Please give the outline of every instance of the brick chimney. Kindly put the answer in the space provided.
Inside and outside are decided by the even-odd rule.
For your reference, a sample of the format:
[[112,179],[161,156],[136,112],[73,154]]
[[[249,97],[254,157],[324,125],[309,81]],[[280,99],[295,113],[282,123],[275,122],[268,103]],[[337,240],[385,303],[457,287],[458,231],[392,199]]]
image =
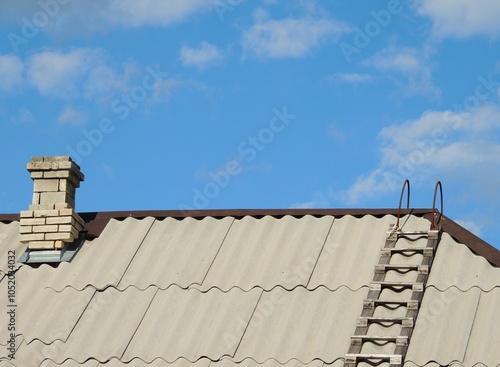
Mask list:
[[75,193],[84,177],[80,170],[80,167],[67,156],[55,156],[51,157],[33,157],[27,168],[34,182],[33,204],[29,206],[29,210],[21,212],[20,228],[21,242],[27,243],[29,251],[63,250],[67,244],[73,243],[78,238],[84,226],[84,221],[75,211]]

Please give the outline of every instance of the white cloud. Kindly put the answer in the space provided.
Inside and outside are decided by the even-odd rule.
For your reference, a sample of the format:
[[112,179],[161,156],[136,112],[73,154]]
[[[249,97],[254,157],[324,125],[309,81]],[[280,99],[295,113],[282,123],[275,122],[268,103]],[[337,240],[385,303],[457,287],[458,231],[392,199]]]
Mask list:
[[12,55],[0,55],[0,90],[3,91],[9,92],[21,86],[23,81],[23,70],[24,68],[23,63],[19,57]]
[[85,77],[90,69],[103,62],[103,53],[99,50],[79,48],[66,53],[55,51],[46,51],[38,53],[32,56],[28,63],[28,80],[38,91],[41,95],[67,99],[78,95],[77,84]]
[[307,201],[301,202],[296,202],[291,204],[289,208],[301,209],[320,208],[326,208],[331,207],[331,201],[329,196],[333,196],[329,193],[325,194],[321,192],[318,191],[313,194],[313,199]]
[[342,22],[337,22],[327,18],[316,19],[308,17],[298,19],[290,18],[278,20],[269,20],[261,15],[256,20],[256,24],[243,33],[242,42],[245,56],[252,55],[260,59],[277,58],[298,58],[303,57],[310,53],[313,48],[328,40],[336,41],[344,33],[348,32],[350,28]]
[[482,232],[482,226],[480,225],[476,222],[472,220],[458,219],[455,222],[468,230],[477,236],[481,236]]
[[31,21],[37,12],[42,12],[48,15],[49,23],[42,30],[60,36],[61,30],[68,34],[83,34],[111,28],[122,28],[148,26],[167,26],[184,20],[197,12],[210,9],[213,4],[213,0],[190,0],[174,1],[152,0],[115,0],[59,2],[48,11],[41,7],[40,3],[47,3],[28,0],[3,0],[2,5],[2,11],[0,15],[0,19],[4,21],[21,23],[21,19],[24,17]]
[[15,124],[24,125],[32,125],[36,124],[36,119],[33,114],[28,108],[24,107],[23,107],[21,108],[20,108],[17,115],[13,117],[11,121]]
[[128,62],[119,67],[108,64],[108,53],[100,49],[79,48],[69,51],[62,51],[56,50],[39,52],[31,56],[26,63],[27,75],[27,84],[36,89],[41,95],[64,100],[72,100],[83,97],[87,100],[107,104],[119,93],[128,93],[133,85],[140,83],[145,72],[132,62]]
[[344,134],[340,128],[334,123],[330,123],[328,127],[328,134],[336,140],[338,141],[342,141],[346,139],[345,138]]
[[73,107],[69,106],[68,106],[61,112],[58,118],[58,121],[60,125],[82,125],[86,123],[87,119],[86,115],[83,113],[74,109]]
[[457,113],[449,111],[425,111],[419,119],[407,121],[401,124],[396,124],[385,127],[380,131],[380,137],[386,142],[390,144],[385,145],[405,154],[416,149],[421,149],[425,146],[441,144],[444,140],[454,138],[463,141],[480,141],[488,138],[490,132],[495,130],[500,129],[500,106],[493,104],[484,104],[480,108],[464,113]]
[[383,71],[395,71],[404,74],[414,73],[419,71],[424,68],[425,64],[420,52],[417,48],[402,47],[398,48],[390,46],[375,54],[368,63],[372,66]]
[[196,48],[192,48],[188,46],[184,45],[181,49],[179,58],[181,62],[184,66],[194,67],[200,69],[204,69],[208,67],[216,64],[220,62],[224,57],[222,52],[215,45],[205,42],[201,42],[200,46]]
[[213,89],[205,84],[191,79],[182,79],[175,77],[170,77],[162,80],[157,83],[153,91],[153,95],[152,99],[153,103],[170,102],[174,92],[181,90],[188,90],[191,92],[199,93],[205,97],[209,101],[213,103]]
[[291,209],[308,209],[317,207],[317,204],[315,200],[313,200],[309,201],[300,203],[295,203],[290,206]]
[[440,97],[440,90],[433,84],[432,77],[432,66],[429,60],[433,52],[430,48],[416,49],[418,48],[388,46],[380,51],[364,62],[364,66],[370,66],[387,75],[401,76],[406,79],[402,88],[405,94],[412,96],[415,95],[430,95],[436,97]]
[[35,1],[25,0],[2,0],[2,11],[0,14],[0,20],[8,24],[21,23],[21,18],[26,17],[29,21],[36,12],[43,10]]
[[337,73],[327,78],[330,80],[334,82],[341,82],[349,84],[357,85],[359,84],[373,81],[374,77],[372,75],[365,73]]
[[108,0],[109,4],[108,11],[104,16],[111,24],[115,23],[127,27],[131,26],[135,27],[147,25],[160,26],[164,26],[181,21],[198,11],[212,7],[213,1],[201,0],[168,1],[156,0],[143,0],[139,1],[133,0]]
[[154,99],[158,102],[163,100],[170,101],[174,90],[177,89],[189,87],[189,82],[183,81],[179,79],[175,78],[168,78],[159,82],[155,87],[153,94]]
[[116,176],[115,173],[115,169],[111,166],[105,163],[102,163],[102,169],[107,178],[111,180],[114,180]]
[[419,14],[431,18],[433,25],[433,32],[436,37],[449,37],[464,38],[472,36],[481,35],[496,37],[500,34],[500,2],[497,0],[478,0],[474,1],[466,0],[418,0],[417,10]]
[[439,149],[439,153],[435,158],[433,162],[433,166],[438,169],[444,171],[452,169],[457,169],[459,170],[464,167],[477,167],[491,164],[492,167],[497,167],[500,163],[500,143],[486,140],[475,140],[473,141],[459,141],[451,143],[450,144]]
[[341,201],[345,204],[351,205],[359,203],[361,199],[369,197],[375,197],[378,195],[384,194],[391,191],[394,191],[393,182],[388,182],[392,177],[388,177],[382,169],[378,168],[367,175],[364,175],[358,178],[354,184],[349,188],[336,194],[336,199]]
[[128,62],[123,65],[123,71],[117,69],[105,64],[98,64],[89,70],[82,89],[86,99],[93,100],[99,100],[105,102],[112,98],[118,92],[127,93],[130,89],[130,81],[139,79],[142,72],[134,62]]
[[496,138],[500,132],[500,105],[486,104],[466,114],[454,113],[450,111],[430,111],[423,114],[420,118],[399,124],[392,125],[382,129],[379,135],[381,142],[379,150],[381,158],[378,167],[366,175],[361,177],[347,190],[341,195],[346,203],[354,204],[364,197],[372,197],[399,189],[404,179],[410,178],[414,181],[428,181],[435,177],[452,180],[458,179],[480,191],[476,186],[481,184],[479,177],[486,178],[492,182],[500,182],[500,144]]
[[0,91],[11,92],[25,84],[36,89],[41,95],[65,100],[69,100],[82,95],[88,99],[96,100],[117,91],[126,92],[129,88],[130,80],[139,77],[141,72],[134,64],[130,62],[123,65],[123,72],[107,64],[107,53],[99,49],[77,48],[70,51],[51,50],[34,53],[28,60],[23,60],[14,55],[0,55]]

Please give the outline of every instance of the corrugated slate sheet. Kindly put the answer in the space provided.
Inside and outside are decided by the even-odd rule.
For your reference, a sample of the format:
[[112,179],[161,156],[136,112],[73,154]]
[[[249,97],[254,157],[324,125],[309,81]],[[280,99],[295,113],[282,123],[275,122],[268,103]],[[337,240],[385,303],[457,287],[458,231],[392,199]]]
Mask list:
[[[0,318],[0,367],[81,367],[115,366],[232,367],[237,366],[294,367],[341,367],[352,335],[390,224],[395,224],[396,218],[389,215],[378,218],[368,215],[360,217],[307,216],[291,217],[193,218],[157,220],[153,218],[112,220],[98,238],[85,244],[72,263],[61,264],[56,268],[46,265],[35,268],[20,266],[16,276],[18,283],[18,349],[15,360],[5,361],[5,318]],[[466,366],[500,366],[500,329],[498,309],[500,302],[500,270],[444,233],[439,246],[406,360],[406,367],[447,365]],[[17,240],[18,224],[0,224],[0,250],[3,255],[13,247],[19,256],[23,250]],[[403,218],[404,230],[428,230],[430,222],[415,215]],[[390,348],[366,344],[363,353],[390,353]],[[0,295],[6,295],[5,264],[0,265]],[[421,255],[399,258],[395,254],[393,261],[419,264]],[[375,316],[397,315],[402,311],[377,308]],[[412,242],[401,239],[396,247],[422,246],[421,239]],[[400,274],[389,272],[388,278],[399,279]],[[380,325],[371,325],[370,333],[376,333]],[[407,298],[408,294],[402,291],[397,297]]]

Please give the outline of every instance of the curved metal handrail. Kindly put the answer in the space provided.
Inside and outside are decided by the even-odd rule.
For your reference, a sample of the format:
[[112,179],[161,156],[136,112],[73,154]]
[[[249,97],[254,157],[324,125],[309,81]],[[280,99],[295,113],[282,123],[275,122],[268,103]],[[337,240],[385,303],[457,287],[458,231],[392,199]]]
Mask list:
[[400,220],[401,214],[401,207],[404,193],[406,186],[408,187],[407,194],[407,209],[411,208],[410,207],[410,183],[409,179],[406,179],[403,185],[401,192],[399,203],[398,211],[397,222],[395,228],[398,229],[399,229]]
[[[433,202],[432,213],[431,230],[435,230],[438,229],[438,225],[442,217],[443,213],[443,200],[442,185],[440,181],[438,181],[435,186]],[[439,212],[439,218],[436,223],[436,200],[438,188],[439,188],[440,196],[440,203],[441,209]]]

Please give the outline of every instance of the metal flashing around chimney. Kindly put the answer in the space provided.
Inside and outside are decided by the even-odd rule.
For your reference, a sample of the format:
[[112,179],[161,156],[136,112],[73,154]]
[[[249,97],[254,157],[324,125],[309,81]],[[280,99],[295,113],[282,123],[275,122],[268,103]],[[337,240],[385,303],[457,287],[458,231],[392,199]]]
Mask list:
[[85,223],[75,210],[75,196],[76,190],[84,179],[84,175],[80,172],[80,167],[67,156],[58,156],[54,157],[33,157],[27,168],[34,182],[33,200],[27,211],[22,211],[20,215],[20,241],[27,244],[26,259],[32,259],[28,262],[55,262],[66,261],[71,253],[75,254]]
[[60,250],[30,250],[28,246],[25,251],[18,260],[19,263],[30,264],[51,263],[70,262],[75,256],[81,248],[85,241],[85,237],[84,233],[81,233],[78,239],[72,243],[67,245],[64,249]]

